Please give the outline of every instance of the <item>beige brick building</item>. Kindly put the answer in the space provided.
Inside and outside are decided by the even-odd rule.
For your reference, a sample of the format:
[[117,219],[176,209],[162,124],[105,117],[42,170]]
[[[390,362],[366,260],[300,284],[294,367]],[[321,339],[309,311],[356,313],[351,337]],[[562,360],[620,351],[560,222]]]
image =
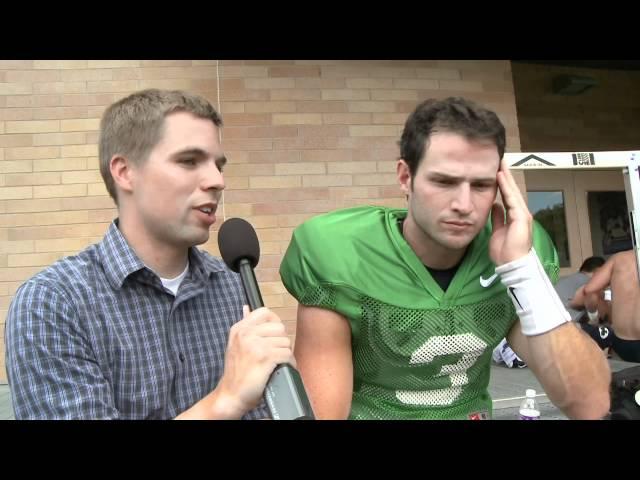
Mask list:
[[[278,267],[294,227],[308,217],[334,209],[360,204],[405,205],[395,178],[396,144],[408,113],[424,98],[463,95],[495,109],[507,127],[507,151],[529,151],[589,149],[640,149],[640,73],[633,72],[594,70],[604,87],[580,98],[558,97],[546,91],[549,78],[557,71],[575,68],[517,64],[504,61],[159,61],[30,60],[26,61],[0,61],[0,382],[5,382],[4,324],[10,301],[22,282],[51,263],[99,240],[117,213],[98,172],[97,143],[100,116],[107,105],[136,90],[150,87],[189,90],[203,95],[220,109],[224,120],[223,143],[229,163],[226,169],[225,216],[242,216],[255,225],[263,252],[257,272],[265,302],[285,320],[290,334],[295,336],[295,302],[279,282]],[[216,255],[219,220],[209,242],[202,247]],[[516,176],[524,190],[526,177],[520,172]]]

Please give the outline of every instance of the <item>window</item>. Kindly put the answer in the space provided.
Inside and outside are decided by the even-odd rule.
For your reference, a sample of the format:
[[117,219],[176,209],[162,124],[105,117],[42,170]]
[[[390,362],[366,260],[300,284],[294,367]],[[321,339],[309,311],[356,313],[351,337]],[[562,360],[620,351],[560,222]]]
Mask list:
[[633,249],[625,192],[609,191],[587,192],[587,199],[592,240],[593,254],[607,257],[612,254],[621,251]]
[[562,191],[527,191],[529,209],[535,220],[539,222],[545,229],[552,239],[558,253],[561,268],[570,266],[570,262],[564,197]]

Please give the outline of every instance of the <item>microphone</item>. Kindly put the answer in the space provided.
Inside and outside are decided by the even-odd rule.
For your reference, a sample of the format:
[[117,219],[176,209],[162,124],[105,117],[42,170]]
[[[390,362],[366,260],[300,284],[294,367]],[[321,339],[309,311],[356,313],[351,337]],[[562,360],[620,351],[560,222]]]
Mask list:
[[[223,260],[228,267],[235,272],[240,274],[241,280],[247,301],[252,311],[264,305],[257,282],[254,271],[259,261],[260,251],[257,235],[251,224],[241,218],[232,218],[225,221],[221,226],[218,233],[218,245]],[[311,420],[315,419],[313,412],[301,379],[299,372],[289,364],[279,364],[269,378],[265,391],[265,399],[271,415],[274,420]]]

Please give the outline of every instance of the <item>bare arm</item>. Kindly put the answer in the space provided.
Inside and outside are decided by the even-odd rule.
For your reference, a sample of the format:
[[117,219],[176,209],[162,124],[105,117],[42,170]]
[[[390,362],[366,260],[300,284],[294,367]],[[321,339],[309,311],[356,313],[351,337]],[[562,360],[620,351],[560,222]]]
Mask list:
[[296,339],[294,353],[301,376],[317,419],[346,419],[350,413],[353,388],[353,369],[350,326],[348,320],[343,316],[335,312],[321,308],[298,305]]
[[580,310],[585,308],[585,300],[584,285],[583,285],[577,289],[569,304],[570,307],[575,309]]
[[604,319],[608,317],[610,313],[610,309],[608,304],[604,299],[604,292],[601,290],[597,292],[593,293],[589,296],[589,303],[587,300],[587,296],[585,293],[585,284],[579,288],[569,304],[569,306],[577,310],[587,310],[587,313],[597,311],[598,313],[597,318],[593,318],[589,317],[589,323],[595,325],[599,323],[598,319]]
[[503,159],[497,178],[506,211],[506,220],[501,206],[493,207],[493,231],[490,243],[490,254],[513,302],[520,320],[509,331],[508,340],[514,350],[529,364],[552,401],[570,417],[583,419],[602,418],[609,410],[609,393],[610,371],[605,357],[596,344],[574,324],[570,323],[570,317],[546,275],[536,254],[532,251],[533,237],[533,220],[522,195]]
[[571,418],[582,419],[598,419],[606,415],[609,408],[609,397],[608,393],[610,377],[609,367],[606,359],[595,342],[591,339],[573,323],[566,323],[542,335],[526,336],[521,331],[520,322],[516,322],[509,333],[507,339],[515,352],[526,362],[541,383],[550,400]]
[[584,291],[585,297],[584,304],[587,310],[592,312],[597,310],[599,304],[602,300],[603,295],[603,291],[610,283],[613,271],[614,257],[610,257],[601,268],[595,271],[592,277],[584,287]]

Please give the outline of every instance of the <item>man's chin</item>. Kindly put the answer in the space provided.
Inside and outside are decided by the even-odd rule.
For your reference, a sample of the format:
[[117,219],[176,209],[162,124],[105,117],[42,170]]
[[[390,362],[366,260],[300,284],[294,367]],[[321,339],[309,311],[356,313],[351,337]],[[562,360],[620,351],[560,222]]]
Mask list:
[[211,237],[207,234],[206,236],[201,236],[197,238],[195,238],[193,243],[192,244],[193,246],[205,244],[209,239]]
[[442,241],[441,244],[451,250],[461,250],[466,249],[473,240],[473,236],[470,237],[465,235],[464,237],[459,236],[453,237],[449,236]]
[[188,247],[194,246],[201,245],[205,243],[209,240],[210,236],[209,230],[204,231],[201,229],[193,229],[193,231],[186,233],[183,238],[184,243]]

